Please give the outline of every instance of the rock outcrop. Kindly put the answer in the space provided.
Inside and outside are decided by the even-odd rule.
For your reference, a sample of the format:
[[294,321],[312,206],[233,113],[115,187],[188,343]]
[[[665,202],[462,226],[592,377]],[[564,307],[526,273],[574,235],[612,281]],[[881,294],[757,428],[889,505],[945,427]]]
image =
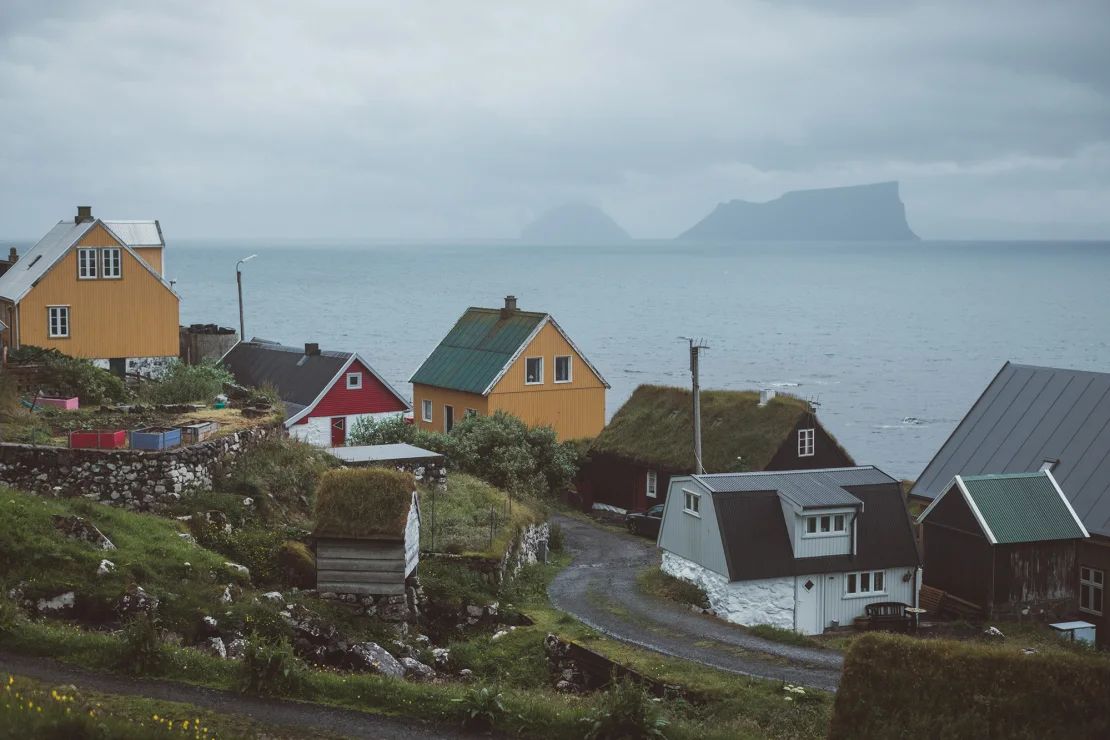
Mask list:
[[533,243],[596,244],[629,241],[630,235],[599,207],[582,204],[567,204],[546,212],[522,230],[521,240]]

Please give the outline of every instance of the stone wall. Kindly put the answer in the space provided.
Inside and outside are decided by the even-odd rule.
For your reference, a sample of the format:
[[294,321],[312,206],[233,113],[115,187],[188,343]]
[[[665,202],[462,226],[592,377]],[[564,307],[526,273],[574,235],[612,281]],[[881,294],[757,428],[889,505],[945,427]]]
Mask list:
[[386,467],[411,473],[417,483],[425,482],[435,487],[438,491],[443,492],[447,490],[448,471],[446,458],[440,455],[433,457],[417,459],[382,460],[365,463],[353,463],[345,460],[344,465],[351,467]]
[[720,617],[728,621],[743,625],[765,624],[791,630],[795,628],[794,611],[795,601],[793,577],[773,578],[731,582],[724,576],[670,552],[664,551],[661,569],[669,575],[697,586],[706,593],[712,610]]
[[26,491],[70,497],[80,496],[136,510],[148,510],[177,499],[186,489],[210,487],[215,469],[229,456],[235,456],[264,439],[283,434],[279,425],[254,427],[194,445],[163,451],[75,449],[21,444],[0,444],[0,482]]
[[547,548],[550,535],[550,525],[546,522],[526,526],[503,557],[500,570],[502,580],[507,577],[515,576],[524,566],[546,561]]

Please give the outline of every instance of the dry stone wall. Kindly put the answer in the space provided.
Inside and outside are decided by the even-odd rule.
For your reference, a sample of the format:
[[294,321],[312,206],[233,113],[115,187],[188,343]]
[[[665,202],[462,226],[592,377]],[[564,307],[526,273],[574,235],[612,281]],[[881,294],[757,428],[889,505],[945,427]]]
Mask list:
[[135,510],[149,510],[178,499],[181,493],[191,489],[210,487],[217,467],[262,440],[283,434],[282,426],[278,425],[251,428],[189,446],[163,451],[73,449],[34,445],[0,444],[0,483],[31,492],[69,497],[79,496]]

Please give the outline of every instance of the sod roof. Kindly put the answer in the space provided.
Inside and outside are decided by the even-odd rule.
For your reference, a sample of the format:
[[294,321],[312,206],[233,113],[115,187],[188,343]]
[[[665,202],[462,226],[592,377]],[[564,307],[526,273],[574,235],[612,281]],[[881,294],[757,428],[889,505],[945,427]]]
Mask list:
[[[802,417],[813,413],[808,403],[793,396],[779,394],[764,407],[759,406],[759,392],[749,391],[702,390],[701,402],[703,463],[707,472],[733,472],[739,470],[763,470]],[[675,471],[693,470],[694,464],[692,430],[692,395],[690,390],[674,387],[643,385],[636,389],[591,446],[591,452],[611,454],[633,461]]]
[[317,488],[314,516],[315,524],[313,536],[325,538],[378,539],[403,539],[415,485],[412,474],[385,468],[372,467],[330,470],[322,475]]

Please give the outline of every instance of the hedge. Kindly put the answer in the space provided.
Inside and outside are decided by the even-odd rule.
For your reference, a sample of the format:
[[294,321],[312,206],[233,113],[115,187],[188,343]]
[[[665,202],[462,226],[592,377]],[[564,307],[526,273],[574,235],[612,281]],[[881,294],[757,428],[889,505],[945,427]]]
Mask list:
[[857,639],[848,653],[836,701],[829,739],[908,737],[1049,739],[1054,738],[1110,738],[1110,711],[1106,708],[1110,690],[1110,658],[1054,651],[1026,655],[1016,646],[975,644],[946,640],[924,640],[892,635],[868,634]]

